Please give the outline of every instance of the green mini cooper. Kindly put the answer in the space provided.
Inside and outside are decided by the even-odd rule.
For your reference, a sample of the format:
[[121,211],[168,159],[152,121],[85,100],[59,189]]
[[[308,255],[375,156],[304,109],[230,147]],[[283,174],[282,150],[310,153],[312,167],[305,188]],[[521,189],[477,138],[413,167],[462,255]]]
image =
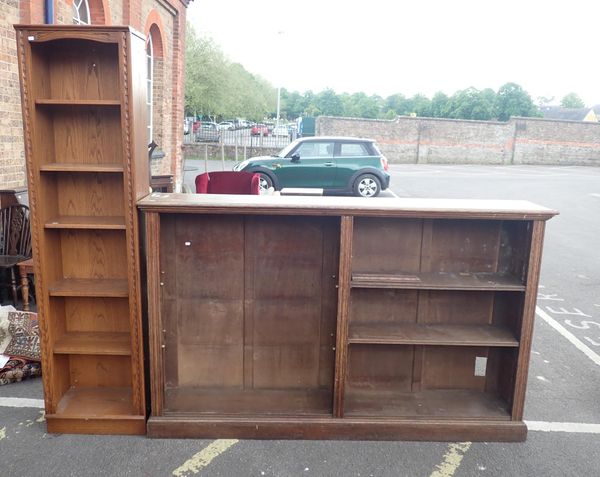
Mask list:
[[232,170],[259,173],[261,193],[272,187],[276,190],[287,188],[320,188],[325,193],[351,193],[360,197],[374,197],[389,187],[390,178],[387,159],[382,155],[373,140],[361,138],[316,136],[298,139],[273,156],[254,157],[236,164]]

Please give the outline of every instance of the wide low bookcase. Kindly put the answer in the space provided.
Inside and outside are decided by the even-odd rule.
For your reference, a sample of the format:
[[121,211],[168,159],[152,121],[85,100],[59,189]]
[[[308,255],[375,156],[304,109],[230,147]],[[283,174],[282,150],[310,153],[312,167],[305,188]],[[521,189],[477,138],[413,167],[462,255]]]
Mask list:
[[478,201],[407,199],[368,200],[352,198],[153,194],[138,202],[146,218],[150,350],[151,411],[147,434],[158,437],[334,438],[375,439],[520,441],[527,438],[523,412],[545,221],[557,213],[526,201]]
[[49,432],[144,434],[146,412],[144,390],[138,224],[136,201],[148,193],[148,177],[144,73],[145,63],[145,38],[126,27],[52,26],[16,26],[22,97],[35,264],[37,298],[42,344],[42,357],[46,418]]

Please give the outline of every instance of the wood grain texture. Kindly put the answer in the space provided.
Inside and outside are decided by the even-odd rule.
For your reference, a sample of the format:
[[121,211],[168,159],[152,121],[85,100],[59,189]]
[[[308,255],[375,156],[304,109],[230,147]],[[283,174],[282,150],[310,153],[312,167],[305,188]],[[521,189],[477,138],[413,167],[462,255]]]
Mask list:
[[[144,39],[126,27],[48,26],[16,26],[17,32],[30,198],[38,301],[44,372],[44,391],[49,428],[62,432],[143,433],[145,417],[142,360],[139,273],[137,216],[131,176],[131,151],[123,141],[146,141],[134,133],[124,135],[123,110],[128,104],[131,85],[122,81],[123,66],[132,63],[131,50],[124,46],[131,36],[143,47]],[[110,415],[113,403],[118,408],[117,417]],[[106,395],[107,390],[125,390]]]
[[343,215],[341,219],[340,240],[339,278],[338,285],[338,305],[336,339],[335,370],[333,410],[333,415],[339,418],[343,417],[344,409],[344,395],[346,384],[348,352],[348,345],[347,341],[348,331],[348,322],[352,255],[353,239],[353,217]]
[[502,220],[530,220],[535,219],[546,220],[559,213],[527,201],[495,200],[427,199],[410,199],[380,198],[376,200],[368,200],[352,197],[321,197],[225,195],[152,193],[137,203],[141,210],[160,212],[228,214],[232,213],[274,215],[296,214],[301,215],[348,215],[417,218],[460,218]]
[[527,286],[525,294],[524,306],[521,325],[520,338],[521,345],[519,350],[518,363],[514,380],[514,395],[512,413],[513,420],[518,421],[523,418],[524,405],[532,338],[539,281],[545,225],[544,221],[534,221],[531,233],[531,247],[529,255],[529,260],[527,276]]
[[148,420],[148,436],[154,438],[224,438],[247,439],[293,439],[400,440],[423,441],[518,442],[525,441],[527,434],[527,427],[523,422],[505,421],[434,419],[399,419],[347,418],[342,419],[324,418],[260,418],[254,417],[234,419],[225,417],[202,418],[189,417],[154,417]]

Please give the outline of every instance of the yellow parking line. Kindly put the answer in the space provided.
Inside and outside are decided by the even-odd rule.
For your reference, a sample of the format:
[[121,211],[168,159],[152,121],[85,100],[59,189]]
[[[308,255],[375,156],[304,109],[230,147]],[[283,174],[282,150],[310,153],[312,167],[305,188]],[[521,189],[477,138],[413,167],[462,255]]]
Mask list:
[[442,463],[436,466],[438,469],[431,473],[429,477],[449,477],[453,476],[460,465],[464,455],[469,449],[471,445],[471,442],[464,442],[462,443],[453,443],[448,445],[448,451],[444,454]]
[[4,427],[0,429],[0,440],[5,439],[6,437],[6,427]]
[[220,439],[214,441],[206,447],[186,461],[186,462],[172,472],[173,475],[177,477],[186,477],[192,474],[196,474],[201,470],[208,466],[212,461],[215,458],[237,443],[238,439]]

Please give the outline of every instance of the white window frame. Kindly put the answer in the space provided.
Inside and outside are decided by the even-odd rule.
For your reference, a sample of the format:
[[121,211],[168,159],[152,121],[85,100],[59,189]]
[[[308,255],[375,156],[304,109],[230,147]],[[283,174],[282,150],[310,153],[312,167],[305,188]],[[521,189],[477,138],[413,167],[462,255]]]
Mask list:
[[[73,19],[74,24],[83,25],[91,25],[91,19],[89,5],[88,0],[73,0],[73,10],[74,14]],[[82,11],[86,14],[87,21],[81,19],[81,15]]]
[[148,133],[148,144],[152,143],[153,135],[153,70],[154,66],[153,49],[152,36],[149,31],[146,46],[146,57],[147,61],[146,68],[146,102],[148,114],[147,122],[148,121],[147,127]]

